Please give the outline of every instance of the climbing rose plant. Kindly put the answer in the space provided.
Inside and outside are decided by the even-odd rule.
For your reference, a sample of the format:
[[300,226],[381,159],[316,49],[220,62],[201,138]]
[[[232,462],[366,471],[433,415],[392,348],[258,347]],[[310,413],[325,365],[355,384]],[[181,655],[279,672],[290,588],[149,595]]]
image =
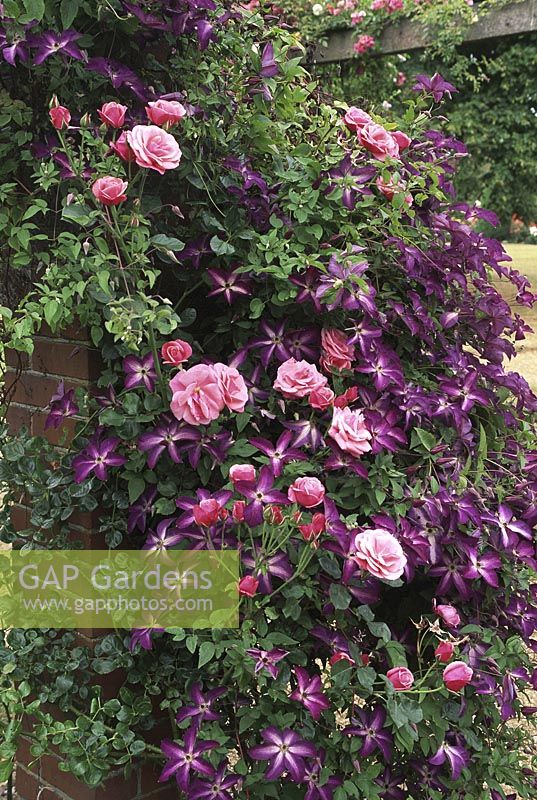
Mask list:
[[[537,399],[508,362],[527,329],[491,283],[491,274],[511,283],[521,304],[533,303],[527,280],[511,269],[500,244],[475,232],[475,219],[491,215],[455,202],[451,180],[465,147],[440,131],[435,109],[450,84],[421,77],[403,118],[395,122],[378,114],[383,98],[372,98],[367,108],[348,107],[326,98],[301,65],[293,32],[255,11],[178,0],[160,4],[112,3],[91,19],[85,9],[58,34],[50,31],[59,20],[6,19],[4,55],[10,129],[3,139],[4,250],[8,264],[22,268],[32,261],[36,283],[20,304],[3,308],[4,345],[23,354],[44,322],[60,335],[68,324],[85,327],[102,356],[103,371],[92,393],[59,385],[50,400],[47,427],[59,431],[75,420],[77,434],[61,450],[23,432],[3,434],[1,476],[9,506],[25,493],[32,505],[32,528],[15,532],[6,519],[3,539],[23,538],[27,547],[65,548],[76,537],[69,520],[76,511],[98,511],[100,531],[110,547],[240,550],[241,627],[235,631],[140,630],[109,635],[89,652],[70,633],[9,630],[0,653],[4,699],[12,720],[0,753],[7,773],[23,715],[34,714],[33,756],[59,748],[66,769],[95,786],[117,767],[150,758],[187,800],[284,797],[309,800],[357,798],[505,798],[504,785],[532,797],[536,777],[521,745],[525,735],[505,722],[533,712],[524,695],[537,681],[526,648],[535,647],[535,583],[536,460],[531,422]],[[116,698],[103,700],[94,678],[124,669],[124,684]],[[30,121],[34,139],[19,164],[20,135]],[[33,71],[39,91],[30,96],[18,63]],[[163,742],[154,736],[164,711],[170,722]],[[53,720],[46,703],[59,707],[67,722]]]

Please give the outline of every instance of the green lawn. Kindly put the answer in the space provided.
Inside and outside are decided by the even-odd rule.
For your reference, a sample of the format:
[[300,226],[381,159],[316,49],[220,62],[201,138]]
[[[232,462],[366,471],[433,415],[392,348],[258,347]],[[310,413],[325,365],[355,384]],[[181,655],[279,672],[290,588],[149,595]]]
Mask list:
[[[505,297],[531,326],[536,333],[529,334],[519,347],[519,354],[511,364],[513,369],[521,373],[528,381],[534,390],[537,391],[537,305],[533,309],[517,306],[514,301],[515,293],[511,287],[505,284],[500,284],[500,288]],[[537,245],[519,244],[511,244],[505,243],[505,248],[513,260],[512,265],[532,282],[533,288],[537,293]]]

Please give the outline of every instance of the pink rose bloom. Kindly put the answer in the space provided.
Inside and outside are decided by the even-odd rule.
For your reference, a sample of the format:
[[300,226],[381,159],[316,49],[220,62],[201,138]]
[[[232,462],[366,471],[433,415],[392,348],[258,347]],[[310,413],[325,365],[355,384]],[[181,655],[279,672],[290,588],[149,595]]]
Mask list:
[[372,122],[362,127],[357,133],[359,142],[366,149],[378,160],[383,161],[389,156],[395,158],[399,158],[399,146],[393,136],[382,126]]
[[280,391],[286,398],[301,398],[309,395],[314,391],[327,385],[327,379],[318,371],[316,366],[304,360],[297,361],[292,357],[280,365],[277,372],[277,377],[273,385],[275,389]]
[[375,38],[369,35],[364,34],[359,36],[357,41],[354,43],[353,47],[354,51],[360,54],[364,53],[375,46]]
[[174,137],[159,127],[152,125],[148,126],[142,125],[137,125],[132,130],[127,132],[127,141],[134,153],[136,163],[141,167],[152,169],[163,175],[167,170],[176,168],[180,162],[182,153]]
[[353,106],[346,111],[344,118],[344,122],[349,129],[353,131],[357,131],[367,124],[372,122],[372,119],[368,113],[363,110]]
[[188,360],[192,354],[192,347],[186,341],[179,339],[165,343],[162,347],[161,352],[163,362],[166,364],[177,366]]
[[405,149],[410,145],[411,141],[410,137],[409,137],[404,133],[400,131],[395,131],[390,134],[396,142],[399,148],[399,151],[403,151]]
[[257,589],[259,585],[259,580],[251,576],[244,576],[239,582],[238,586],[239,590],[239,594],[245,596],[249,597],[253,597],[256,593]]
[[311,508],[317,506],[323,501],[325,494],[325,488],[321,482],[315,477],[302,477],[295,480],[288,490],[288,497],[291,502],[294,502],[306,508]]
[[334,407],[332,422],[328,434],[338,445],[341,449],[356,457],[358,457],[371,450],[371,432],[366,428],[364,417],[362,412],[349,409],[348,407],[342,408]]
[[224,402],[227,408],[232,411],[238,412],[242,412],[248,400],[248,391],[244,380],[236,368],[230,367],[221,363],[215,363],[214,368],[217,375]]
[[206,425],[218,418],[225,405],[218,375],[213,367],[205,364],[200,364],[181,371],[170,380],[170,387],[172,391],[172,398],[170,406],[172,412],[177,419],[183,420],[192,425]]
[[230,478],[233,483],[240,481],[247,482],[254,482],[256,478],[256,471],[254,465],[244,464],[236,464],[231,466],[229,473]]
[[122,132],[115,142],[111,142],[110,145],[111,149],[124,161],[131,162],[135,160],[135,155],[128,143],[126,132]]
[[311,407],[318,410],[326,410],[333,402],[335,398],[334,392],[327,386],[323,386],[311,392],[308,399]]
[[99,117],[104,124],[110,127],[116,128],[120,128],[124,123],[127,106],[114,102],[109,102],[104,104],[97,112]]
[[71,119],[71,113],[67,108],[60,105],[55,107],[51,108],[49,112],[49,116],[52,124],[55,129],[60,130],[68,127]]
[[366,12],[364,11],[358,11],[358,12],[351,15],[351,23],[352,25],[356,25],[363,21],[364,20],[366,16]]
[[320,365],[327,371],[334,369],[341,370],[346,369],[350,369],[355,356],[355,348],[348,344],[348,340],[344,333],[336,329],[327,329],[323,328],[321,332],[321,352]]
[[128,182],[116,177],[106,176],[96,180],[91,187],[92,192],[96,199],[103,204],[109,206],[116,206],[123,202],[126,198],[125,192],[128,186]]
[[454,645],[449,642],[441,642],[436,648],[434,652],[436,658],[441,662],[446,663],[450,661],[453,656],[454,652]]
[[148,117],[155,125],[161,126],[165,124],[173,125],[181,121],[186,114],[186,110],[180,102],[176,101],[171,101],[160,99],[154,102],[149,102],[145,109]]
[[207,527],[215,524],[219,520],[220,507],[218,501],[215,499],[210,498],[203,500],[192,508],[194,519],[197,525]]
[[404,691],[410,689],[414,682],[414,675],[407,667],[394,667],[387,672],[386,676],[392,684],[396,691]]
[[456,627],[461,624],[461,620],[459,614],[457,610],[454,606],[450,605],[437,605],[435,608],[435,613],[450,627]]
[[443,680],[446,686],[449,691],[458,692],[468,684],[469,684],[473,676],[473,670],[465,663],[461,661],[455,661],[446,666],[443,672]]
[[388,0],[388,8],[391,13],[395,12],[395,11],[403,9],[404,4],[402,0]]
[[355,540],[355,550],[354,559],[361,568],[369,572],[375,577],[385,580],[397,580],[403,575],[407,560],[400,543],[392,534],[383,529],[371,529],[357,534]]
[[395,79],[395,83],[397,87],[400,87],[405,84],[407,79],[405,73],[399,71]]

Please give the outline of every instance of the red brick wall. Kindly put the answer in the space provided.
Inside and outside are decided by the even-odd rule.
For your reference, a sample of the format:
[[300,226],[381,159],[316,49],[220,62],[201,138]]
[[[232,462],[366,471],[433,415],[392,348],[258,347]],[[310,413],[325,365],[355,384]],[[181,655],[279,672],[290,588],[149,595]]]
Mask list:
[[[7,371],[5,383],[11,401],[7,417],[10,428],[15,434],[23,425],[34,435],[45,436],[53,445],[67,444],[76,426],[76,418],[66,419],[59,430],[44,429],[48,404],[60,380],[64,380],[66,389],[90,386],[100,373],[100,363],[97,351],[92,348],[85,330],[72,326],[58,337],[45,327],[35,339],[35,349],[31,356],[9,352],[7,358]],[[18,800],[148,800],[177,800],[178,788],[172,781],[162,786],[158,784],[158,772],[152,764],[138,765],[129,778],[125,778],[121,770],[115,773],[104,786],[93,789],[80,782],[70,773],[59,770],[60,756],[51,755],[35,760],[30,751],[31,740],[23,734],[17,759],[16,788]],[[74,540],[82,540],[86,547],[106,548],[105,543],[96,532],[99,514],[77,513],[70,518]],[[16,530],[30,528],[30,511],[23,497],[20,503],[13,507],[11,515]],[[119,672],[97,678],[103,684],[103,696],[114,696],[124,680],[124,675]],[[81,645],[93,647],[102,632],[93,630],[79,630],[78,635]],[[26,733],[30,732],[31,720],[26,720]],[[170,734],[158,731],[158,736]]]

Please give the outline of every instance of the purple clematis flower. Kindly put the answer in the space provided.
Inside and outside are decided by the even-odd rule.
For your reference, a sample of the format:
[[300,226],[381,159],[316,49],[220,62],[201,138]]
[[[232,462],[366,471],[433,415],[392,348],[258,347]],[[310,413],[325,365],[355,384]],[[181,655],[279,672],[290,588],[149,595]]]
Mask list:
[[57,429],[62,423],[65,418],[73,416],[79,412],[79,408],[74,399],[75,389],[69,389],[66,393],[63,380],[59,382],[56,392],[51,398],[49,405],[50,411],[45,422],[45,430],[52,428]]
[[360,752],[360,757],[365,758],[372,754],[377,748],[380,749],[385,760],[389,762],[392,756],[393,738],[388,729],[384,727],[386,720],[386,711],[382,706],[378,705],[370,712],[364,709],[357,709],[358,718],[352,722],[353,724],[345,728],[343,732],[349,735],[362,737],[362,746]]
[[212,297],[223,296],[230,306],[235,300],[246,297],[251,296],[252,292],[251,287],[251,282],[246,274],[235,270],[227,271],[215,268],[206,270],[211,279],[212,289],[207,296]]
[[76,483],[81,483],[93,472],[98,479],[102,481],[107,480],[109,467],[121,466],[126,463],[127,459],[126,457],[116,454],[116,449],[120,441],[118,437],[101,438],[101,434],[96,434],[88,443],[82,452],[74,458],[72,464],[75,474],[74,479]]
[[487,584],[495,588],[499,587],[499,580],[496,572],[501,568],[502,563],[500,558],[497,554],[492,552],[486,553],[478,553],[477,548],[463,546],[469,560],[469,564],[464,573],[464,578],[469,579],[478,579],[482,578]]
[[[369,266],[367,262],[348,263],[349,259],[348,254],[344,259],[344,263],[339,263],[334,255],[330,260],[325,274],[320,274],[319,285],[316,291],[316,298],[324,301],[326,308],[331,311],[339,307],[347,311],[361,309],[374,316],[378,313],[373,299],[376,294],[375,289],[363,279],[360,287],[359,281]],[[357,253],[364,248],[355,248]]]
[[295,422],[283,422],[284,427],[293,432],[295,437],[293,443],[293,447],[308,447],[315,451],[319,449],[323,444],[323,439],[321,430],[312,420],[306,419]]
[[125,373],[125,381],[124,383],[125,389],[131,389],[143,385],[151,394],[154,390],[157,376],[155,369],[154,360],[152,353],[148,353],[142,357],[138,357],[133,355],[126,356],[123,360],[123,369]]
[[288,350],[293,358],[298,361],[303,360],[314,362],[318,361],[320,352],[320,339],[319,330],[314,328],[293,331],[285,335],[284,345]]
[[129,647],[129,652],[134,652],[138,645],[143,649],[147,651],[151,650],[153,646],[152,635],[157,632],[162,632],[165,630],[161,628],[149,628],[145,629],[136,629],[132,631]]
[[470,759],[466,750],[463,746],[456,744],[451,744],[445,741],[440,747],[434,756],[429,759],[429,763],[435,766],[441,765],[448,761],[451,768],[451,776],[452,780],[457,780],[460,776],[463,769],[470,763]]
[[177,518],[166,518],[158,523],[155,531],[150,531],[142,549],[152,551],[157,551],[161,552],[166,550],[174,545],[179,543],[183,538],[183,534],[178,531],[176,526],[177,522]]
[[330,775],[321,782],[321,771],[324,767],[325,751],[321,748],[316,758],[312,762],[307,762],[304,783],[308,786],[303,800],[333,800],[333,791],[342,784],[342,780],[335,776]]
[[386,767],[383,773],[374,782],[383,788],[380,797],[384,800],[407,800],[408,794],[401,787],[404,782],[404,778],[400,775],[394,775],[388,767]]
[[279,668],[275,665],[288,655],[288,651],[278,648],[274,648],[270,651],[266,651],[255,648],[246,649],[246,653],[253,658],[256,662],[254,669],[254,674],[257,674],[263,670],[265,670],[275,680],[279,674]]
[[184,435],[187,442],[184,446],[184,451],[188,456],[189,463],[192,469],[197,469],[200,460],[203,453],[209,454],[213,460],[213,464],[220,464],[224,462],[228,451],[233,444],[233,437],[228,431],[222,430],[217,433],[209,433],[189,425],[187,431],[186,429]]
[[263,335],[256,338],[250,343],[251,348],[260,349],[260,359],[265,369],[274,357],[280,362],[284,362],[291,357],[290,351],[286,344],[286,337],[285,330],[286,326],[284,321],[278,322],[271,322],[263,321],[260,326],[260,330]]
[[294,461],[300,461],[307,460],[306,455],[298,448],[291,446],[292,441],[294,437],[292,431],[285,431],[279,438],[275,446],[265,439],[255,437],[249,440],[249,443],[265,454],[270,460],[270,466],[275,478],[281,476],[284,464]]
[[232,800],[233,796],[229,790],[240,784],[242,780],[239,776],[227,773],[228,767],[228,763],[223,763],[219,767],[206,781],[195,779],[189,787],[188,796],[189,800]]
[[117,61],[101,57],[95,57],[88,60],[86,67],[89,71],[95,72],[109,79],[114,88],[120,88],[125,86],[131,90],[139,100],[144,101],[148,100],[152,95],[146,88],[143,82],[134,71]]
[[180,723],[187,719],[192,719],[194,727],[199,728],[204,721],[214,721],[220,718],[220,714],[212,710],[212,705],[216,699],[226,694],[227,690],[225,687],[220,687],[210,690],[204,694],[201,689],[201,684],[197,682],[191,687],[190,696],[193,702],[192,705],[185,706],[179,710],[176,717],[176,721]]
[[289,501],[286,495],[282,491],[271,489],[274,483],[275,477],[269,466],[263,466],[260,471],[257,483],[250,483],[243,481],[238,481],[235,486],[236,491],[252,501],[245,507],[244,518],[246,522],[251,528],[261,524],[263,520],[264,505],[270,504],[289,505]]
[[306,772],[305,758],[315,756],[317,748],[311,743],[306,741],[295,732],[287,728],[281,731],[272,726],[260,732],[265,744],[253,747],[249,752],[250,757],[256,760],[268,760],[269,764],[265,773],[266,779],[271,781],[279,777],[287,771],[294,782],[299,783],[304,780]]
[[157,495],[157,488],[149,486],[142,494],[134,504],[129,507],[128,515],[127,530],[130,535],[137,529],[144,533],[146,527],[147,517],[152,511],[154,501]]
[[296,297],[296,303],[303,303],[309,301],[313,304],[316,312],[320,313],[321,309],[321,305],[317,297],[317,291],[321,274],[319,270],[314,267],[308,267],[305,271],[296,276],[290,277],[290,282],[300,289]]
[[357,372],[372,375],[373,382],[375,387],[378,391],[382,391],[393,384],[401,388],[404,388],[404,376],[401,363],[395,352],[388,347],[374,343],[371,347],[368,352],[364,354],[363,364],[355,369]]
[[143,452],[147,452],[147,464],[150,469],[154,469],[162,454],[166,451],[174,463],[181,463],[180,447],[177,442],[191,441],[195,434],[195,429],[179,421],[170,414],[164,414],[155,428],[141,435],[138,441],[138,448]]
[[377,173],[376,167],[356,167],[352,162],[350,154],[347,154],[342,160],[339,165],[328,172],[330,180],[329,187],[326,193],[330,193],[338,188],[342,188],[342,202],[344,207],[351,211],[355,208],[359,195],[372,195],[372,190],[367,186]]
[[34,61],[34,65],[38,66],[51,56],[59,54],[66,55],[78,60],[84,60],[85,56],[83,52],[75,43],[83,35],[73,30],[69,29],[62,32],[47,31],[31,37],[30,43],[36,50]]
[[305,669],[301,667],[296,667],[294,671],[297,681],[297,687],[290,695],[290,699],[301,702],[311,714],[314,720],[318,720],[322,712],[330,707],[330,704],[326,698],[325,694],[321,691],[322,687],[321,680],[318,675],[310,677]]
[[209,776],[213,773],[213,768],[205,759],[201,758],[202,754],[218,746],[218,742],[211,740],[200,742],[196,742],[197,731],[195,727],[191,727],[184,733],[184,744],[181,746],[169,740],[162,741],[161,746],[162,751],[168,760],[160,775],[159,782],[163,782],[169,779],[172,775],[176,776],[177,784],[182,791],[186,792],[189,786],[191,773],[193,771]]
[[453,85],[444,80],[440,73],[435,73],[432,77],[422,74],[416,75],[416,84],[412,87],[413,91],[431,94],[435,102],[440,102],[446,93],[451,100],[452,93],[459,91]]
[[497,516],[490,514],[483,515],[484,520],[494,525],[499,531],[499,535],[502,546],[505,548],[509,547],[511,535],[513,534],[517,537],[521,536],[526,539],[531,540],[533,535],[531,529],[525,522],[516,519],[513,510],[506,504],[500,504]]
[[35,26],[38,22],[34,20],[24,26],[24,34],[18,33],[13,34],[8,38],[5,33],[0,32],[0,47],[4,60],[12,66],[16,66],[17,57],[21,63],[27,63],[30,57],[28,40],[25,34],[27,30]]
[[289,580],[293,574],[293,570],[286,554],[282,552],[267,557],[257,549],[249,553],[245,553],[241,555],[242,562],[249,574],[253,574],[255,578],[259,581],[258,592],[261,594],[270,594],[273,590],[272,577],[285,581]]

